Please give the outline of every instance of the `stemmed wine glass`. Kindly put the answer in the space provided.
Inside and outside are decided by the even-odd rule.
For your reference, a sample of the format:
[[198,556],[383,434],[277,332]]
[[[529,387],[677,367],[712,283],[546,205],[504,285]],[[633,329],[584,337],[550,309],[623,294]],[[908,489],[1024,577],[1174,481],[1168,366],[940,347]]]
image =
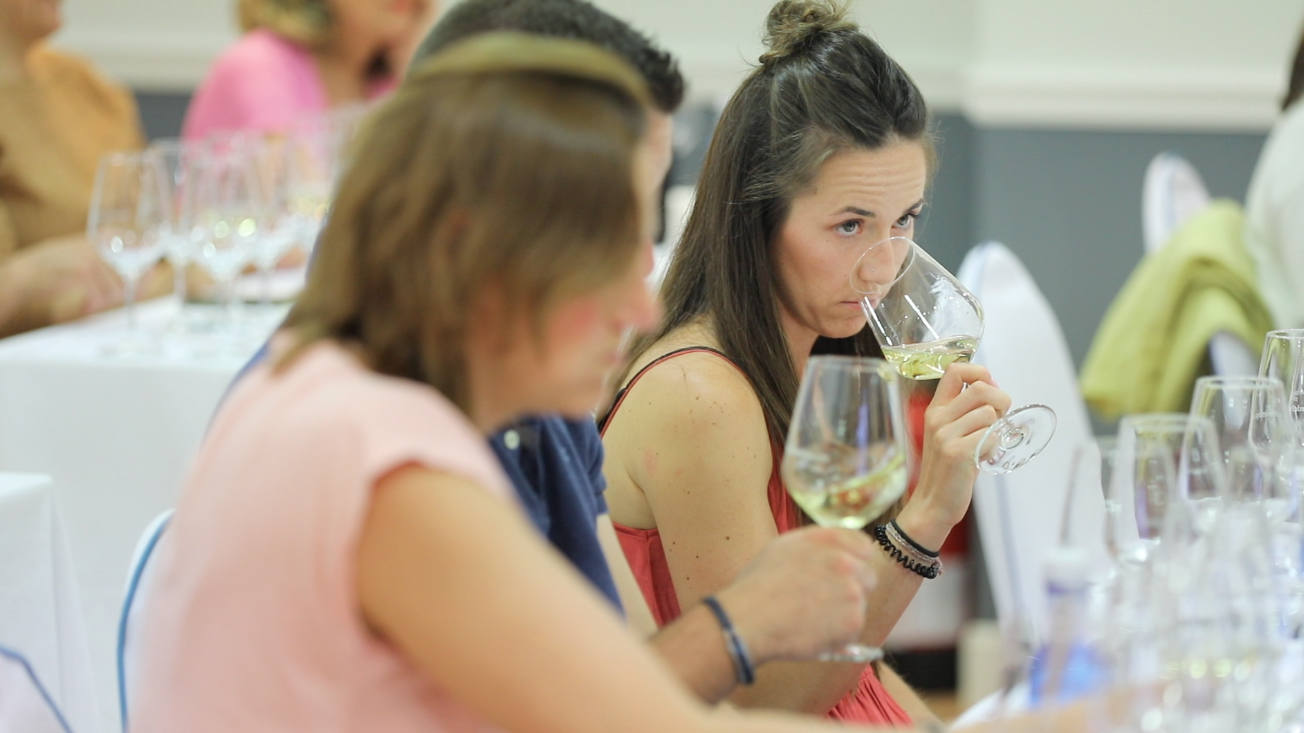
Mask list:
[[[883,360],[859,357],[822,355],[811,357],[799,389],[781,465],[781,474],[792,499],[821,526],[861,529],[899,499],[907,487],[907,444],[896,372]],[[850,644],[837,651],[819,658],[829,661],[869,662],[883,657],[880,649],[859,644]]]
[[173,294],[177,312],[175,323],[181,330],[185,329],[184,309],[187,298],[187,269],[193,260],[195,245],[193,218],[190,204],[193,198],[187,195],[187,189],[194,185],[195,157],[202,153],[199,144],[184,142],[178,139],[155,140],[147,150],[147,154],[154,156],[162,171],[167,205],[167,218],[163,233],[163,249],[165,258],[173,268],[174,283]]
[[[1288,424],[1292,430],[1291,455],[1283,469],[1282,477],[1287,495],[1299,500],[1304,493],[1304,329],[1282,329],[1269,332],[1266,336],[1258,375],[1279,380],[1284,386]],[[1281,512],[1274,528],[1277,544],[1274,550],[1274,559],[1282,568],[1288,579],[1283,589],[1293,636],[1299,642],[1304,641],[1304,513],[1297,504]]]
[[1226,491],[1215,427],[1206,417],[1177,413],[1150,413],[1126,416],[1120,422],[1114,456],[1114,465],[1106,495],[1115,506],[1110,519],[1116,559],[1123,566],[1150,563],[1159,550],[1177,551],[1207,535],[1212,529],[1222,505]]
[[157,263],[163,253],[163,233],[169,220],[163,169],[152,155],[138,152],[108,154],[101,159],[96,173],[87,222],[87,237],[102,257],[124,279],[124,300],[128,330],[127,343],[122,345],[124,351],[134,351],[140,347],[135,312],[136,289],[142,275]]
[[1231,497],[1260,504],[1270,520],[1284,519],[1295,514],[1299,499],[1290,488],[1286,470],[1294,456],[1294,427],[1288,422],[1285,396],[1281,382],[1277,378],[1244,376],[1232,377],[1207,376],[1197,379],[1192,397],[1191,414],[1209,418],[1216,428]]
[[197,171],[192,193],[195,221],[200,237],[194,255],[195,261],[209,273],[218,284],[225,306],[228,335],[238,338],[236,279],[252,257],[254,246],[266,217],[266,196],[254,166],[253,141],[247,136],[234,135],[228,138],[209,141],[203,160]]
[[[1292,491],[1298,494],[1304,491],[1304,329],[1283,329],[1271,331],[1266,335],[1258,376],[1278,379],[1284,387],[1287,416],[1293,435],[1293,456],[1286,473]],[[1298,513],[1294,519],[1299,520]]]
[[[912,240],[904,237],[893,237],[871,246],[859,259],[851,275],[851,285],[862,296],[861,305],[886,358],[906,378],[921,380],[940,378],[951,363],[970,361],[983,334],[983,309],[974,295]],[[1044,405],[1032,404],[1012,409],[989,428],[975,450],[975,464],[984,471],[999,474],[1016,470],[1040,453],[1053,435],[1056,421],[1054,410]]]
[[298,246],[306,253],[311,253],[324,220],[333,188],[343,147],[342,137],[352,128],[352,120],[360,113],[342,111],[298,122],[286,142],[284,157],[284,207],[291,246]]

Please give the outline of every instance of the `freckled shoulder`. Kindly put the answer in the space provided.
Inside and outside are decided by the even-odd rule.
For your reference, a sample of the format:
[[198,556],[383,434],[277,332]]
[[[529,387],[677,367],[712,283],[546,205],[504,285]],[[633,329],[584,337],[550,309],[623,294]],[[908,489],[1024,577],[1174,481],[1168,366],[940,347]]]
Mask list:
[[727,360],[710,352],[680,354],[648,369],[629,392],[608,426],[605,439],[608,461],[620,464],[634,482],[647,491],[673,477],[676,486],[687,471],[703,470],[715,474],[722,470],[747,474],[746,484],[758,478],[763,487],[771,466],[770,442],[761,405],[747,378]]

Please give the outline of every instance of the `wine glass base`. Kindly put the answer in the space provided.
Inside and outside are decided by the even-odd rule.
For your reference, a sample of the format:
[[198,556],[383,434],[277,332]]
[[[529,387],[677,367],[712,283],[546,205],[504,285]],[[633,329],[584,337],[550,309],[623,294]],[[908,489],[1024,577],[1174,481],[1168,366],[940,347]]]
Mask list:
[[975,464],[986,473],[1005,474],[1018,469],[1040,454],[1053,436],[1056,425],[1055,411],[1045,405],[1031,404],[1011,410],[988,429],[975,451]]
[[885,657],[882,648],[853,643],[835,650],[818,654],[818,661],[868,663],[877,661]]

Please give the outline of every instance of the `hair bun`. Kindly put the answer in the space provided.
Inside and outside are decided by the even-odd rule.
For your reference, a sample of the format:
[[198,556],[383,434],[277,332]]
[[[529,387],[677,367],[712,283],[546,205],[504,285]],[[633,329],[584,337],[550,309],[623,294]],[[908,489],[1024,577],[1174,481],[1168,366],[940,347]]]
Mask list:
[[846,6],[832,0],[779,0],[771,10],[767,18],[764,42],[767,49],[760,57],[759,62],[766,65],[804,51],[823,34],[843,30],[857,31],[857,25],[848,19]]

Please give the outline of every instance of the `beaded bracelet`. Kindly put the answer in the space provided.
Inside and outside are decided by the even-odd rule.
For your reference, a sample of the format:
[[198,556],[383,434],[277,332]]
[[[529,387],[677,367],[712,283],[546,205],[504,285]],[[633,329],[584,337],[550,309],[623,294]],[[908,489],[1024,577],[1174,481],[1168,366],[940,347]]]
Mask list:
[[874,536],[879,545],[896,561],[904,567],[926,579],[934,579],[942,573],[942,565],[939,556],[921,548],[893,523],[874,527]]
[[736,632],[728,616],[719,602],[714,596],[708,596],[703,599],[703,603],[711,610],[722,628],[726,649],[734,665],[739,683],[745,685],[751,685],[755,680],[755,672],[746,647],[742,640]]
[[940,551],[930,551],[908,536],[896,521],[893,519],[888,523],[891,530],[895,531],[897,538],[905,541],[908,545],[916,550],[923,555],[930,558],[939,558]]

